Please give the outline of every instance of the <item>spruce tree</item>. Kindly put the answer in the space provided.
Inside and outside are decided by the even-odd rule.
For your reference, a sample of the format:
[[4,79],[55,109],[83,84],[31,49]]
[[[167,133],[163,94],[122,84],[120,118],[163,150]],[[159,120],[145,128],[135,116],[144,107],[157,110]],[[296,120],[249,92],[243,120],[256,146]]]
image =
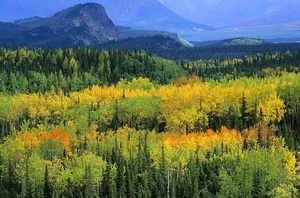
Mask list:
[[51,198],[52,196],[52,191],[51,184],[49,180],[48,165],[46,165],[45,168],[44,184],[44,193],[43,193],[45,198]]

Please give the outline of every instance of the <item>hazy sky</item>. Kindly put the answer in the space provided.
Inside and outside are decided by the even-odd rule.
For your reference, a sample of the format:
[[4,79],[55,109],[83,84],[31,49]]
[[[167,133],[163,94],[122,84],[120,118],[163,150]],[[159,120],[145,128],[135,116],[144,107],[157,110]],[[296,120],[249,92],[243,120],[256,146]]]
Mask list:
[[195,0],[197,1],[193,0],[157,0],[160,2],[167,5],[176,4],[184,4],[188,3],[197,2],[201,3],[203,2],[210,5],[216,5],[222,1],[223,0]]

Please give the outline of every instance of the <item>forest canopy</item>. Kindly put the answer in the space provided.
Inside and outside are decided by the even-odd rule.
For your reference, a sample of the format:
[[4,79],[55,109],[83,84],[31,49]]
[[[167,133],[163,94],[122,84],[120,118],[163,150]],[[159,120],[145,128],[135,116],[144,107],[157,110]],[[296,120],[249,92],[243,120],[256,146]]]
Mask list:
[[300,76],[299,72],[300,60],[300,52],[270,53],[259,54],[252,56],[225,60],[171,61],[157,57],[145,51],[85,49],[80,47],[72,49],[62,49],[38,48],[30,50],[26,48],[0,49],[0,183],[0,197],[295,197],[299,194],[299,127]]

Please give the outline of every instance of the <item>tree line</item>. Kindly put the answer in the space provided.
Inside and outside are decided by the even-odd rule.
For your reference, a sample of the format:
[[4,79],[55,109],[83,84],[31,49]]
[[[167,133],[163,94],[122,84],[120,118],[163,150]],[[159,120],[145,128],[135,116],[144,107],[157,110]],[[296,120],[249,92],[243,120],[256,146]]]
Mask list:
[[113,49],[106,51],[98,49],[90,49],[78,47],[73,49],[66,48],[60,49],[44,48],[46,49],[37,48],[32,50],[20,48],[8,50],[4,48],[0,48],[0,62],[1,68],[0,79],[0,91],[11,94],[18,93],[32,93],[50,91],[53,85],[57,91],[62,90],[67,93],[84,89],[93,85],[107,85],[116,84],[122,78],[130,80],[136,77],[146,77],[156,81],[158,83],[165,84],[173,80],[186,73],[183,69],[177,66],[174,62],[153,56],[152,54],[145,51],[139,51],[117,50]]
[[239,58],[216,60],[204,60],[190,61],[183,59],[176,61],[172,61],[160,58],[146,51],[135,51],[111,49],[107,50],[96,49],[92,49],[77,47],[73,49],[65,48],[61,49],[45,48],[36,48],[31,50],[27,48],[15,47],[15,49],[0,48],[0,91],[6,93],[12,94],[17,93],[33,93],[51,91],[52,85],[56,91],[62,90],[65,93],[82,90],[93,85],[110,85],[115,84],[121,79],[130,80],[141,77],[148,78],[153,82],[160,84],[164,84],[173,83],[178,77],[189,75],[197,75],[204,81],[225,79],[229,80],[241,77],[252,77],[254,76],[263,77],[271,75],[278,75],[283,71],[294,72],[299,73],[298,67],[300,63],[300,51],[270,53],[265,53]]

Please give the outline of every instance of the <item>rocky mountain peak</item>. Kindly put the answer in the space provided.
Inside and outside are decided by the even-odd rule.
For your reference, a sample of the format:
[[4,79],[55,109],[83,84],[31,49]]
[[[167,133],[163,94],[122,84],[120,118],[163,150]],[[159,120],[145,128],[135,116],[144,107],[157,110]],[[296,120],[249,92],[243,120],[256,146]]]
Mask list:
[[56,13],[52,17],[46,18],[36,21],[22,24],[22,26],[29,27],[33,35],[38,35],[40,30],[43,29],[41,33],[45,34],[45,29],[51,30],[55,37],[56,36],[60,37],[65,36],[69,39],[71,39],[74,44],[92,45],[96,45],[107,41],[118,40],[121,38],[120,34],[118,30],[115,26],[111,19],[108,17],[104,8],[102,5],[95,3],[87,3],[85,4],[79,4]]

